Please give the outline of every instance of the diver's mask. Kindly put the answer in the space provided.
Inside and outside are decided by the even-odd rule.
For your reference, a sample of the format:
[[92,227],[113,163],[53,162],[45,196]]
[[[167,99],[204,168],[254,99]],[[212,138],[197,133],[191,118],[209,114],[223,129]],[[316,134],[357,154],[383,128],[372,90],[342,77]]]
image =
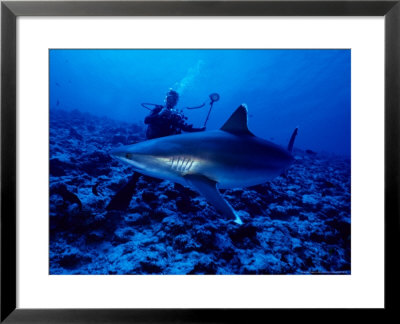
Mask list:
[[176,106],[178,102],[179,98],[179,94],[175,91],[171,89],[170,89],[166,96],[165,101],[167,107],[172,108]]

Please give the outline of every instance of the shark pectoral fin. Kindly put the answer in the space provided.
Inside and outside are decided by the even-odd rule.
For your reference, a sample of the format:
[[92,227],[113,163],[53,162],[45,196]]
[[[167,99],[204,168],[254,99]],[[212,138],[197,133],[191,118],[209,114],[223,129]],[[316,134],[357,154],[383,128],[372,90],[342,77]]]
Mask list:
[[218,210],[224,214],[230,217],[234,217],[237,224],[243,224],[240,218],[235,211],[231,206],[221,195],[218,190],[216,186],[217,182],[214,181],[204,176],[200,175],[194,175],[184,175],[185,180],[201,194]]

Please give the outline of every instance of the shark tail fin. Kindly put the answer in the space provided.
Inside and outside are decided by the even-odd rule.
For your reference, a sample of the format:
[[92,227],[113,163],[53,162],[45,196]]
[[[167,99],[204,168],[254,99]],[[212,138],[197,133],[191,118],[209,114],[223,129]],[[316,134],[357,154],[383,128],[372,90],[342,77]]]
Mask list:
[[298,127],[296,127],[291,136],[288,146],[288,151],[291,152],[292,152],[295,139],[297,135],[298,131]]

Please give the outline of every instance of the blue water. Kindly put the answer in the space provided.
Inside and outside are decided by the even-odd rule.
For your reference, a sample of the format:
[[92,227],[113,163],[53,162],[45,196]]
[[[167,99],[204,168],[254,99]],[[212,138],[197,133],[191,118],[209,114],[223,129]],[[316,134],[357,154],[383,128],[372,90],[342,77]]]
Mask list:
[[241,103],[247,103],[249,111],[249,128],[253,133],[282,145],[286,145],[294,128],[298,126],[300,131],[295,146],[320,152],[329,152],[350,157],[351,113],[351,54],[350,50],[50,50],[50,109],[76,109],[119,120],[142,123],[144,118],[149,112],[139,104],[146,102],[162,104],[167,90],[172,88],[180,93],[178,109],[207,103],[203,109],[195,110],[184,110],[190,122],[197,126],[202,126],[207,115],[208,99],[210,93],[216,92],[220,94],[220,101],[215,104],[208,123],[208,129],[218,129]]
[[[351,50],[50,50],[49,216],[50,220],[49,274],[180,274],[351,274],[351,167],[350,151],[351,117]],[[300,129],[294,145],[292,165],[270,181],[249,187],[220,190],[224,198],[239,214],[244,224],[239,225],[221,213],[193,188],[141,175],[108,154],[112,149],[146,140],[144,118],[150,113],[140,103],[163,104],[165,94],[171,87],[180,93],[179,107],[196,127],[202,127],[208,112],[209,94],[217,92],[221,100],[215,102],[207,126],[208,130],[219,129],[240,104],[247,103],[249,130],[256,135],[286,147],[295,126]],[[204,104],[204,108],[195,110],[185,109]]]

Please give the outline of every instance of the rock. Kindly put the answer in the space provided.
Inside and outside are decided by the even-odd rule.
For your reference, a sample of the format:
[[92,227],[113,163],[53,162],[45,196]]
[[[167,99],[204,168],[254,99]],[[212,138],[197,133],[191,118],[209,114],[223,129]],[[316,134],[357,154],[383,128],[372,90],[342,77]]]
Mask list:
[[203,251],[214,250],[215,248],[215,233],[214,233],[210,230],[203,227],[201,227],[194,232],[194,237],[196,241],[200,244],[202,252]]
[[176,201],[176,206],[178,210],[179,211],[185,214],[187,214],[191,212],[196,212],[198,209],[195,205],[190,199],[178,198]]
[[73,218],[79,214],[82,208],[82,206],[77,203],[73,203],[69,205],[67,209],[68,216]]
[[317,153],[309,149],[308,148],[305,152],[310,155],[313,156],[315,156]]
[[162,268],[158,265],[154,263],[146,261],[141,261],[140,264],[140,269],[141,273],[148,274],[162,274]]
[[64,199],[64,202],[68,202],[70,204],[77,204],[80,210],[82,210],[82,204],[80,200],[74,193],[70,192],[64,184],[56,184],[51,186],[50,187],[50,196],[56,194],[60,196]]
[[187,197],[194,198],[198,196],[198,193],[194,191],[187,187],[181,185],[177,183],[174,183],[174,189],[176,190],[180,193],[181,197]]
[[237,198],[239,198],[243,195],[244,191],[243,189],[233,189],[229,191],[229,193],[232,197],[233,196]]
[[220,258],[228,262],[232,260],[236,254],[235,250],[232,248],[227,248],[225,249],[219,253],[219,258]]
[[143,191],[142,194],[142,200],[147,203],[151,202],[158,199],[157,194],[156,196],[153,192],[149,191]]
[[308,205],[314,207],[319,203],[319,201],[314,195],[310,195],[307,194],[303,195],[302,200],[303,204]]
[[299,216],[299,220],[304,221],[308,221],[309,219],[309,215],[308,213],[300,212]]
[[312,241],[319,242],[323,242],[325,241],[325,237],[324,233],[320,230],[319,229],[314,231],[310,234],[310,238]]
[[135,213],[131,214],[127,214],[124,219],[127,224],[127,225],[132,226],[142,225],[147,225],[151,223],[150,218],[148,215],[146,216],[142,214],[138,213]]
[[79,165],[80,170],[87,173],[89,175],[93,177],[106,176],[108,176],[109,175],[111,171],[109,167],[109,166],[104,167],[104,165],[100,166],[99,167],[96,163],[88,162],[84,162]]
[[325,180],[322,180],[321,185],[322,188],[335,188],[335,185],[329,181]]
[[176,199],[180,195],[179,191],[172,189],[174,190],[169,189],[164,192],[164,194],[170,199]]
[[162,221],[164,218],[168,216],[168,213],[161,207],[162,208],[152,209],[149,213],[149,217],[154,220],[158,222]]
[[89,175],[94,177],[98,177],[103,175],[108,176],[111,171],[110,167],[113,160],[109,154],[100,151],[96,151],[86,155],[82,155],[79,160],[80,162],[78,167],[81,171],[85,172]]
[[339,212],[338,211],[336,208],[330,205],[324,204],[322,207],[322,212],[325,216],[329,218],[336,217],[337,217]]
[[124,144],[122,145],[127,145],[127,140],[126,136],[122,135],[114,135],[112,138],[111,142],[113,145]]
[[269,207],[270,215],[271,219],[277,219],[286,220],[291,216],[288,212],[288,209],[289,208],[278,205],[272,205]]
[[57,158],[52,158],[54,159],[50,159],[49,164],[50,174],[51,176],[60,177],[66,175],[66,171],[69,171],[74,167],[70,164],[60,160]]
[[70,128],[69,131],[69,135],[70,137],[78,140],[81,141],[83,140],[83,138],[74,128]]
[[[131,209],[132,212],[135,213],[139,213],[143,215],[148,217],[152,211],[152,210],[147,204],[142,202],[139,199],[139,203],[135,204]],[[132,204],[131,205],[132,207]]]
[[166,232],[171,236],[175,236],[187,232],[185,225],[180,219],[175,216],[168,216],[162,220],[163,227],[165,232]]
[[123,244],[131,241],[132,239],[133,232],[132,231],[128,229],[128,230],[123,229],[120,229],[116,230],[112,238],[112,245],[116,246],[117,245]]
[[253,217],[246,211],[242,210],[236,210],[236,212],[239,217],[244,223],[248,223],[252,221]]
[[131,135],[126,138],[127,145],[130,145],[145,140],[145,139],[140,137],[136,135]]
[[332,228],[338,231],[340,235],[343,239],[347,239],[350,236],[351,232],[351,224],[341,220],[333,220],[331,221],[327,221],[326,224]]
[[257,235],[257,228],[253,225],[248,223],[246,224],[240,225],[232,229],[228,234],[231,239],[233,243],[242,243],[247,239],[251,241],[252,242],[256,243],[258,242]]
[[183,252],[187,252],[191,251],[196,250],[200,247],[199,246],[188,234],[181,234],[177,236],[176,236],[173,241],[173,247],[179,251]]
[[86,235],[86,243],[89,244],[97,244],[105,241],[105,235],[103,232],[99,231],[92,231]]
[[217,272],[217,267],[214,262],[213,262],[210,260],[206,260],[202,259],[204,260],[199,261],[194,267],[188,274],[216,274]]
[[297,195],[296,194],[294,191],[288,190],[287,189],[286,194],[289,196],[287,197],[293,198]]
[[61,257],[58,263],[62,267],[66,269],[75,269],[83,264],[87,264],[93,260],[89,257],[77,254],[78,253],[73,253],[71,254],[66,254]]
[[86,126],[88,131],[91,133],[93,133],[96,129],[96,128],[94,124],[90,124]]

